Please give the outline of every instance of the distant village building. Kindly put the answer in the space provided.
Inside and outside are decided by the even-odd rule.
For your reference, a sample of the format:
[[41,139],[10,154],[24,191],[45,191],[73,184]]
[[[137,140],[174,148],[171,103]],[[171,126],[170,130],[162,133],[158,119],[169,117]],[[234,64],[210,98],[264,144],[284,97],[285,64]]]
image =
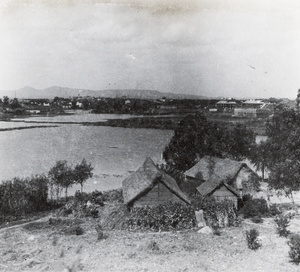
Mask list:
[[40,110],[34,109],[29,109],[25,111],[31,114],[39,114],[42,112]]
[[170,202],[177,202],[181,203],[190,204],[190,200],[188,198],[181,190],[178,186],[175,180],[170,176],[158,168],[151,159],[152,158],[147,158],[141,167],[135,172],[128,177],[122,182],[123,196],[124,200],[124,204],[130,207],[149,206],[154,206]]
[[234,101],[229,100],[226,100],[222,101],[218,101],[216,104],[216,108],[217,106],[218,111],[233,111],[233,109],[237,107],[237,103]]
[[203,196],[214,194],[219,199],[224,199],[227,197],[241,197],[246,194],[254,194],[259,187],[260,178],[255,172],[248,167],[246,163],[241,162],[229,159],[225,159],[208,156],[204,156],[198,163],[184,173],[187,179],[193,180],[199,184],[197,188],[198,192]]
[[274,105],[271,103],[265,103],[260,100],[256,100],[252,99],[253,100],[249,100],[242,102],[242,107],[240,108],[235,108],[234,111],[234,117],[241,117],[260,118],[264,118],[269,116],[273,113]]
[[243,102],[242,103],[242,108],[249,108],[254,109],[252,108],[257,109],[262,108],[262,107],[265,103],[260,100],[250,99],[251,100],[247,100]]

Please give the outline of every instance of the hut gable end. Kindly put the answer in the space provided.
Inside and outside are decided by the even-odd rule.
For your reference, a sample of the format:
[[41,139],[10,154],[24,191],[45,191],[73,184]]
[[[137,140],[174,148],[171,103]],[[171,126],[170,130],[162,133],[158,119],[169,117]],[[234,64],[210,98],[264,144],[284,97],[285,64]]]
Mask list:
[[[254,171],[250,169],[246,163],[241,162],[228,159],[224,159],[208,156],[204,156],[197,164],[187,171],[186,170],[185,174],[188,179],[197,180],[198,177],[202,177],[203,186],[201,187],[204,192],[211,190],[211,187],[215,188],[215,184],[219,184],[222,182],[226,183],[240,192],[240,194],[251,193],[255,189],[259,188],[259,177]],[[208,183],[206,182],[211,181]]]
[[[165,201],[163,202],[174,201],[182,201],[190,205],[190,201],[185,194],[181,191],[176,182],[173,178],[168,175],[158,168],[150,158],[147,158],[142,167],[141,167],[135,172],[123,181],[122,185],[123,191],[124,203],[127,205],[135,205],[136,202],[137,205],[145,203],[154,205],[161,204],[158,202]],[[156,193],[157,189],[160,192]]]

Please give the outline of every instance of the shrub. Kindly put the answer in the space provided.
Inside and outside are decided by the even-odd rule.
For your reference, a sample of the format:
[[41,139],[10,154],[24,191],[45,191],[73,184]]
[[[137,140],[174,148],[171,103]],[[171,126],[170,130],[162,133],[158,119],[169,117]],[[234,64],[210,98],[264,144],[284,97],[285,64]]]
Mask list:
[[47,187],[48,180],[45,176],[41,175],[37,175],[30,178],[15,178],[11,180],[3,182],[0,186],[0,210],[1,214],[6,215],[12,215],[17,217],[29,213],[39,211],[46,209],[47,207],[48,185]]
[[290,248],[289,252],[289,256],[294,264],[299,265],[300,261],[300,235],[298,234],[294,234],[289,238],[288,242],[287,242]]
[[251,199],[246,202],[243,207],[240,211],[244,216],[244,218],[250,218],[256,216],[264,216],[268,215],[269,210],[268,207],[266,200],[262,198],[260,199],[256,198],[258,199]]
[[132,230],[144,230],[161,231],[165,231],[181,229],[186,229],[190,228],[195,227],[196,223],[195,213],[192,207],[179,203],[168,203],[152,207],[147,206],[145,207],[139,207],[133,208],[129,217],[125,222],[123,227],[128,228]]
[[251,229],[248,231],[246,231],[246,236],[248,248],[252,250],[256,250],[261,247],[261,245],[258,239],[259,233],[259,231],[255,229]]
[[271,216],[275,216],[281,214],[281,211],[279,207],[275,204],[271,204],[269,207],[269,215]]
[[102,192],[103,197],[103,201],[108,202],[113,202],[122,203],[124,202],[123,197],[123,193],[122,189],[114,189],[116,190],[111,190]]
[[278,233],[280,237],[287,237],[290,232],[287,229],[287,228],[289,225],[290,221],[290,217],[287,215],[279,215],[275,217],[274,220],[276,224],[277,233]]

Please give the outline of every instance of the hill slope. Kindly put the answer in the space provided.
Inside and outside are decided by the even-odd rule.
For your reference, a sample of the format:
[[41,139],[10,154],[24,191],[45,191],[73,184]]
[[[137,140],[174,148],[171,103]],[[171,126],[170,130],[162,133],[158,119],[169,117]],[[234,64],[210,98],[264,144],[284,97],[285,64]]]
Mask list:
[[40,90],[32,88],[28,86],[18,90],[0,91],[0,97],[7,96],[11,98],[15,97],[20,98],[53,98],[57,96],[66,98],[71,97],[81,96],[102,97],[108,97],[112,98],[121,97],[135,98],[146,99],[160,99],[164,97],[170,99],[202,99],[206,97],[186,94],[181,94],[167,93],[161,92],[154,90],[148,90],[126,89],[116,89],[98,90],[76,89],[75,88],[59,87],[55,86]]

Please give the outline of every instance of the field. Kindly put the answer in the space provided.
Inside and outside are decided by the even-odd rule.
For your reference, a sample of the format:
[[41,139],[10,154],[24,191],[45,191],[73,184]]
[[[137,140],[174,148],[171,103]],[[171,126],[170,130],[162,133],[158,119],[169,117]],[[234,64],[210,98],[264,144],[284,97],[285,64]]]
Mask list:
[[[245,219],[240,227],[222,229],[220,235],[198,233],[196,229],[187,231],[171,232],[144,232],[114,231],[104,230],[104,239],[98,240],[95,227],[97,223],[96,219],[79,219],[64,217],[56,217],[53,213],[38,220],[28,223],[0,229],[0,271],[119,271],[172,271],[177,272],[182,271],[273,271],[299,271],[299,267],[290,262],[288,254],[289,247],[286,243],[287,239],[279,237],[276,233],[274,222],[272,218],[265,218],[263,223],[257,224]],[[256,251],[249,250],[246,242],[245,231],[251,228],[259,229],[262,247]],[[300,217],[296,216],[291,222],[290,230],[294,232],[298,231],[300,226]],[[78,229],[79,225],[82,229],[84,234],[78,235]]]

